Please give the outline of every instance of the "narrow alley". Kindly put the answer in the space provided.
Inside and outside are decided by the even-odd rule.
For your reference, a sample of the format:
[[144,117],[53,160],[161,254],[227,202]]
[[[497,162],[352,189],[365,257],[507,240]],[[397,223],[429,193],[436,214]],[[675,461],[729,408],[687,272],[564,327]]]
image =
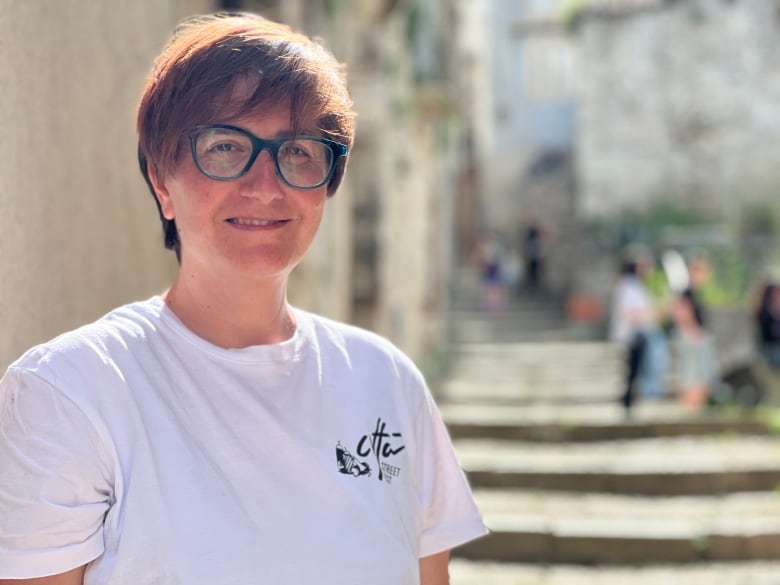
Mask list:
[[729,585],[777,585],[780,581],[780,443],[757,417],[719,412],[691,415],[670,398],[640,404],[629,421],[617,403],[622,364],[615,348],[586,330],[566,326],[561,306],[554,301],[516,301],[498,316],[481,312],[476,292],[460,294],[454,303],[451,337],[453,344],[449,373],[434,389],[455,446],[492,534],[455,551],[451,567],[452,585],[686,584]]

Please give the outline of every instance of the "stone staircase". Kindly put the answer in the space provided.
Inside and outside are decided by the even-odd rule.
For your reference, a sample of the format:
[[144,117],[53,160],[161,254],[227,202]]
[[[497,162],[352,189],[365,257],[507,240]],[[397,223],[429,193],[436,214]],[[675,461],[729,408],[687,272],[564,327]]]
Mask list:
[[725,411],[690,414],[671,399],[640,403],[629,420],[615,400],[620,390],[621,357],[610,344],[590,339],[582,330],[567,327],[555,303],[517,301],[502,314],[484,314],[476,302],[460,299],[453,310],[451,367],[448,376],[433,389],[491,534],[454,551],[451,572],[452,585],[646,584],[691,583],[757,585],[780,585],[780,442],[759,418]]

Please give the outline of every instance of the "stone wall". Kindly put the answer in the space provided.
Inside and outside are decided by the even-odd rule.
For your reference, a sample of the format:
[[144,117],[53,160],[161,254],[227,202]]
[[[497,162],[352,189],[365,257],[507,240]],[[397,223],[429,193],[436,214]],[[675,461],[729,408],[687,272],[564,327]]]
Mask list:
[[157,211],[136,166],[135,108],[146,73],[174,23],[186,13],[211,9],[211,2],[175,0],[139,0],[124,3],[83,0],[0,0],[0,126],[4,135],[0,147],[0,370],[30,346],[95,318],[116,305],[160,292],[172,277],[175,259],[164,249]]
[[621,8],[619,2],[580,16],[576,29],[581,83],[579,98],[577,152],[580,214],[605,215],[627,208],[637,208],[658,197],[673,198],[695,207],[736,215],[748,200],[775,198],[780,182],[780,9],[776,0],[660,0],[644,3],[636,10]]

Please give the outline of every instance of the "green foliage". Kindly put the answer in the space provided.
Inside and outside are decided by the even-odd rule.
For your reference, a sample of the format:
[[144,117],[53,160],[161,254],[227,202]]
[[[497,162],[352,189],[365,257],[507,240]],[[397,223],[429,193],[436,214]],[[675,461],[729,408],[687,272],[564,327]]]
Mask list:
[[339,11],[342,6],[352,1],[353,0],[324,0],[324,8],[326,13],[329,17],[333,17],[339,14]]
[[741,249],[734,245],[710,254],[713,275],[711,280],[703,286],[700,292],[702,301],[705,305],[713,307],[735,305],[743,301],[751,279],[748,264]]
[[780,435],[780,409],[776,408],[768,409],[764,412],[764,417],[767,426],[771,433],[776,435]]
[[422,24],[422,19],[421,8],[419,0],[413,0],[408,2],[406,12],[406,31],[407,41],[410,46],[414,46],[418,39]]
[[644,220],[650,225],[659,227],[670,226],[702,226],[714,223],[715,219],[708,213],[682,206],[675,202],[670,200],[661,200],[651,205],[642,215]]
[[776,210],[770,204],[758,202],[749,205],[743,210],[742,226],[742,230],[745,235],[770,237],[778,235],[778,219]]
[[660,299],[665,297],[667,293],[669,285],[664,272],[660,268],[655,268],[644,278],[645,284],[653,297],[657,299]]

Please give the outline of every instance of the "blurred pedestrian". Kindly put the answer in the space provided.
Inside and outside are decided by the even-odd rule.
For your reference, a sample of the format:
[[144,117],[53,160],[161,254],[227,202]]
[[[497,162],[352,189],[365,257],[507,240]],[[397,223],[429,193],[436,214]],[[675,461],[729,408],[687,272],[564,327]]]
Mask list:
[[[643,280],[652,268],[652,259],[648,252],[639,247],[632,245],[625,252],[620,274],[612,293],[612,307],[610,319],[610,338],[623,348],[625,357],[625,378],[623,391],[620,400],[628,415],[632,409],[639,391],[648,396],[660,395],[665,363],[665,343],[658,324],[658,311],[651,294]],[[639,388],[640,374],[642,379],[642,388]]]
[[696,313],[696,318],[702,328],[707,330],[708,326],[708,317],[706,308],[703,297],[703,290],[707,285],[712,277],[712,269],[709,261],[705,253],[700,250],[689,255],[687,264],[688,274],[688,285],[684,291],[684,294],[688,295]]
[[759,348],[761,356],[771,367],[780,369],[780,286],[770,281],[763,288],[755,317]]
[[704,326],[703,312],[690,287],[675,299],[672,306],[672,318],[674,326],[673,341],[674,354],[676,361],[676,379],[678,396],[684,405],[693,410],[699,410],[707,403],[718,375],[716,354],[713,339]]
[[754,321],[759,357],[751,368],[751,372],[759,386],[762,402],[775,407],[780,406],[780,286],[776,280],[770,280],[762,286],[754,316]]
[[542,230],[539,224],[533,223],[527,227],[523,242],[523,257],[525,262],[524,279],[527,290],[531,293],[539,292],[543,285],[543,281],[545,269],[546,250],[545,245],[546,244]]
[[493,239],[488,239],[483,242],[480,261],[482,296],[483,307],[491,314],[500,314],[506,306],[506,288],[504,270],[504,258],[503,251],[499,243]]

